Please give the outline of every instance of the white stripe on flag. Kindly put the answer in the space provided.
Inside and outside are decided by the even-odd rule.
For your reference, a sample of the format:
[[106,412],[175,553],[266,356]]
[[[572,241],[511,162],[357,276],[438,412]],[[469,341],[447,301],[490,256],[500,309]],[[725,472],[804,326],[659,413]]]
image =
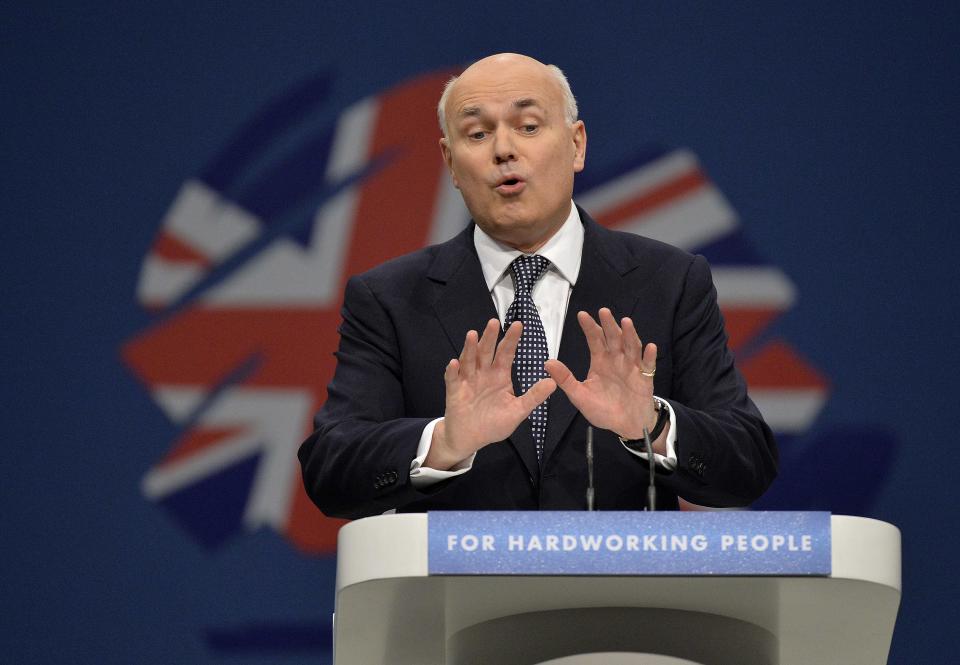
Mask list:
[[164,230],[180,239],[187,245],[216,261],[228,256],[258,235],[261,223],[255,216],[225,198],[200,181],[188,180],[182,187],[161,226]]
[[796,297],[796,291],[792,283],[780,269],[768,266],[755,267],[751,266],[715,265],[712,269],[713,280],[718,292],[718,300],[721,305],[748,307],[753,306],[775,308],[783,311],[793,305]]
[[148,254],[144,260],[138,280],[137,291],[138,302],[147,307],[164,307],[175,300],[201,279],[206,272],[206,268],[194,263],[178,261],[169,261],[153,254]]
[[621,176],[596,187],[577,197],[577,202],[586,210],[596,217],[602,216],[609,209],[614,208],[626,201],[651,192],[692,171],[699,169],[699,163],[694,154],[688,150],[680,149],[650,163],[639,167]]
[[145,476],[141,484],[141,489],[145,497],[152,500],[160,500],[168,495],[218,472],[258,452],[260,445],[257,437],[247,432],[225,440],[175,462],[152,468]]
[[707,185],[679,199],[627,220],[618,226],[619,230],[628,231],[664,242],[689,251],[704,246],[735,229],[738,221],[735,212],[716,188]]
[[749,394],[763,415],[768,425],[776,432],[800,434],[810,427],[825,403],[826,392],[820,388],[794,389],[764,388],[762,389],[750,389]]

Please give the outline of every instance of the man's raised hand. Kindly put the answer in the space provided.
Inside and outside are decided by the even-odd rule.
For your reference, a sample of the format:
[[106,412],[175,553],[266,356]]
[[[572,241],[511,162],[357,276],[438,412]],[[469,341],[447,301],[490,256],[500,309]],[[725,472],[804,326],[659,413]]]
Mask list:
[[500,325],[497,319],[490,319],[480,337],[473,329],[467,333],[463,349],[459,358],[449,361],[445,371],[446,404],[444,417],[434,429],[430,451],[424,463],[426,467],[441,470],[450,468],[468,457],[484,446],[507,438],[557,387],[553,379],[545,378],[533,385],[524,395],[517,397],[514,393],[511,376],[511,370],[523,326],[518,320],[511,324],[498,346],[497,341]]
[[[601,308],[599,312],[599,326],[587,312],[578,312],[578,320],[586,338],[590,352],[590,367],[586,380],[580,383],[564,364],[557,360],[547,360],[546,369],[559,388],[565,392],[572,403],[593,426],[612,431],[626,439],[641,439],[644,427],[652,429],[657,418],[654,405],[652,372],[655,372],[657,349],[655,344],[643,345],[630,318],[624,317],[619,326],[608,308]],[[666,429],[654,444],[654,450],[661,453],[665,450]]]

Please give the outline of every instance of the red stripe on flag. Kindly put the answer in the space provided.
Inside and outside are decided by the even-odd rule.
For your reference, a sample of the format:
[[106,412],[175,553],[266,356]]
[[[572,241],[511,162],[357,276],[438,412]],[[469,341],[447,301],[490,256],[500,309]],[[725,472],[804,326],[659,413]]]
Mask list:
[[338,342],[337,326],[340,318],[337,309],[207,309],[195,307],[141,333],[123,347],[122,356],[129,368],[148,385],[187,385],[213,387],[255,355],[260,361],[254,373],[244,381],[244,385],[306,389],[325,399],[325,387],[332,376],[334,361],[332,353]]
[[438,142],[423,139],[434,135],[439,141],[440,133],[436,123],[436,104],[449,73],[427,75],[381,95],[371,148],[371,157],[387,156],[390,161],[388,166],[363,183],[346,265],[347,269],[341,283],[350,275],[365,271],[393,257],[413,251],[425,246],[432,224],[440,177],[445,167],[442,160]]
[[730,348],[735,351],[766,328],[775,317],[780,314],[780,310],[765,308],[749,308],[726,306],[721,308],[724,318],[726,331],[728,335]]
[[608,227],[615,227],[637,216],[648,213],[655,209],[673,201],[704,185],[708,180],[701,170],[697,169],[684,174],[649,192],[613,207],[605,210],[597,216],[597,221],[601,224]]
[[742,361],[738,361],[738,366],[745,377],[749,386],[753,388],[808,389],[828,389],[828,380],[803,359],[785,341],[775,340],[766,346],[757,353]]
[[246,428],[240,427],[225,428],[196,428],[188,432],[181,438],[161,461],[159,466],[163,467],[189,456],[204,449],[212,447],[219,442],[241,432]]
[[193,263],[197,263],[205,267],[210,265],[210,261],[208,257],[185,243],[181,240],[165,231],[161,231],[156,239],[152,248],[152,253],[167,261]]

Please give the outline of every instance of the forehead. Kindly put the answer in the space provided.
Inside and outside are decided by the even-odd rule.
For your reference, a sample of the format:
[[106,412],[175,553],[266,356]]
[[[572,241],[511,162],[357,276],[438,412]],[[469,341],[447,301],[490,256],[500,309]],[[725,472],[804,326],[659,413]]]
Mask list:
[[446,108],[448,115],[460,116],[467,110],[478,110],[489,111],[496,107],[506,106],[510,109],[529,106],[531,102],[546,112],[555,111],[559,114],[562,106],[562,94],[559,84],[544,67],[486,67],[473,71],[468,69],[455,83]]

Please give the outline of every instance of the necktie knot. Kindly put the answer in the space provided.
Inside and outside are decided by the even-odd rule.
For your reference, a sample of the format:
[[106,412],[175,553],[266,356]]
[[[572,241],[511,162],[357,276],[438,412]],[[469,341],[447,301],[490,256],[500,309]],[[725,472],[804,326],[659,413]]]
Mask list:
[[544,271],[550,264],[549,260],[539,255],[521,255],[511,263],[510,268],[516,293],[524,293],[529,294],[533,287]]

